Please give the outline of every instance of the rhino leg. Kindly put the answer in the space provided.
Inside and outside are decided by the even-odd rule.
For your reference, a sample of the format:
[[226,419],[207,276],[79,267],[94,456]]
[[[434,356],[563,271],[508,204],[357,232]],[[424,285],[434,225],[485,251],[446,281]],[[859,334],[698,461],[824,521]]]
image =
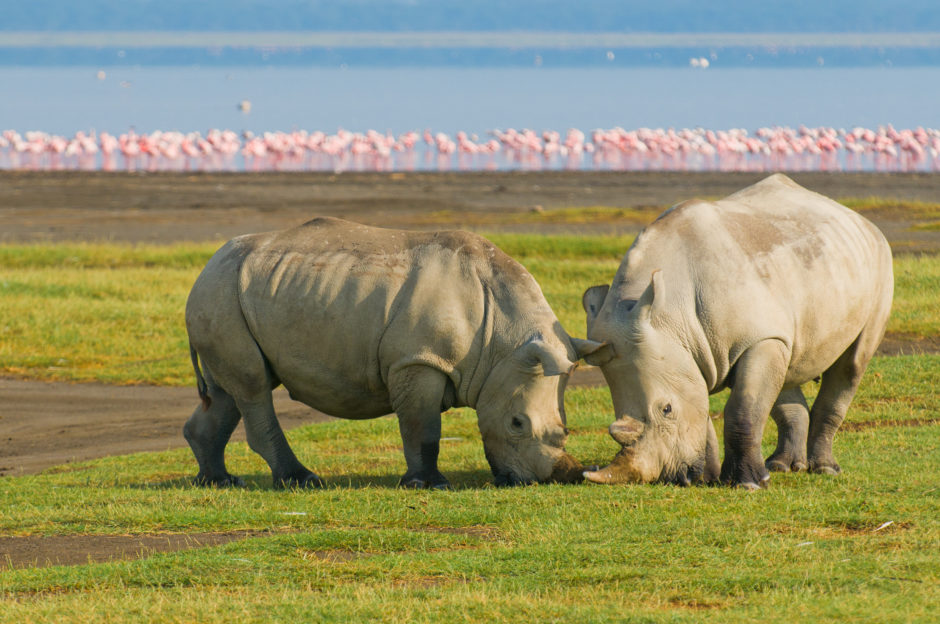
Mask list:
[[244,399],[236,399],[236,404],[244,419],[247,439],[250,447],[265,459],[271,469],[275,488],[295,488],[320,487],[324,484],[320,478],[301,464],[290,447],[276,417],[271,391],[257,396]]
[[732,390],[724,411],[725,419],[724,435],[725,445],[725,456],[721,470],[721,482],[750,489],[757,489],[765,486],[769,480],[769,474],[764,464],[760,449],[764,425],[768,414],[780,394],[786,374],[789,350],[785,344],[775,339],[762,341],[746,350],[735,365],[731,384]]
[[[251,336],[240,314],[234,320],[229,318],[225,327],[224,338],[206,342],[201,348],[196,344],[204,367],[211,371],[214,384],[224,389],[243,418],[249,446],[264,458],[271,469],[275,488],[292,487],[317,487],[323,484],[321,480],[299,462],[289,446],[276,417],[273,406],[272,391],[279,383],[271,371],[259,347]],[[228,412],[227,424],[238,421]]]
[[858,387],[866,367],[876,348],[881,336],[877,335],[877,342],[863,332],[851,347],[839,357],[833,365],[823,373],[818,395],[810,413],[808,441],[809,467],[811,472],[835,475],[841,473],[841,468],[835,459],[832,451],[833,439],[845,416]]
[[807,404],[802,391],[799,387],[784,389],[779,396],[770,413],[777,425],[778,433],[776,451],[764,462],[769,471],[787,472],[791,471],[796,472],[807,469],[807,439],[809,423],[809,414]]
[[221,388],[215,384],[208,369],[205,369],[205,376],[211,401],[207,410],[201,403],[184,425],[183,432],[199,464],[199,471],[194,481],[197,485],[232,486],[241,486],[245,483],[238,477],[232,475],[227,471],[224,461],[224,450],[241,416],[232,398]]
[[448,378],[440,371],[426,366],[410,365],[390,372],[388,377],[392,403],[398,417],[407,470],[399,483],[400,487],[419,488],[448,489],[451,483],[438,471],[438,460],[441,432],[441,414]]

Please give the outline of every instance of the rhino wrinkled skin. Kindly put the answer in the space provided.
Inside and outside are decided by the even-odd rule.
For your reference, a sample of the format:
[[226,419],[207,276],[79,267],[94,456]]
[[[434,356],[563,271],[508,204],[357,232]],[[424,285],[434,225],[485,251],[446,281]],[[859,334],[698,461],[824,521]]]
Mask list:
[[[608,467],[584,475],[597,482],[722,482],[752,489],[766,485],[770,470],[840,473],[831,446],[866,367],[882,339],[893,299],[892,253],[883,235],[872,223],[834,201],[803,188],[778,173],[717,202],[687,201],[671,208],[640,234],[625,256],[610,286],[591,287],[583,296],[590,340],[608,343],[586,359],[601,366],[612,393],[616,419],[609,432],[623,447]],[[717,437],[708,414],[708,395],[731,387],[724,413],[724,459],[719,466]],[[759,445],[768,412],[779,427],[776,451],[764,462]],[[818,395],[810,412],[800,385],[821,377]]]
[[183,430],[199,464],[198,483],[228,485],[242,482],[226,470],[223,451],[239,419],[243,417],[250,447],[268,462],[276,486],[320,486],[320,479],[298,461],[286,440],[273,411],[271,391],[282,383],[294,399],[339,418],[363,419],[397,412],[407,468],[400,484],[411,487],[448,487],[437,466],[442,411],[461,406],[475,407],[488,461],[498,484],[581,480],[583,468],[563,450],[567,435],[562,401],[565,383],[582,350],[591,350],[590,342],[568,338],[531,275],[487,240],[466,232],[408,232],[369,227],[333,218],[319,218],[293,229],[233,238],[212,257],[194,285],[186,306],[186,323],[202,406],[196,408]]

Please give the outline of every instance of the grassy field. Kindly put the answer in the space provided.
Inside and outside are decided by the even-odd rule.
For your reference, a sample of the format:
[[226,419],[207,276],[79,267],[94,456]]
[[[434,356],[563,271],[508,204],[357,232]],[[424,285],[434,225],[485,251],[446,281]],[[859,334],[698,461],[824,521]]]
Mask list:
[[[242,443],[229,446],[229,468],[249,483],[241,490],[199,489],[188,484],[196,465],[188,449],[135,455],[60,466],[33,477],[0,478],[0,536],[177,534],[246,531],[251,537],[221,546],[156,555],[136,561],[0,571],[0,622],[132,620],[222,622],[316,621],[455,622],[553,621],[720,622],[780,621],[931,622],[940,608],[940,355],[875,358],[835,446],[844,474],[836,478],[802,474],[774,475],[770,489],[754,493],[721,488],[546,486],[505,490],[492,488],[474,416],[471,410],[452,410],[445,415],[440,467],[456,487],[450,492],[399,491],[394,486],[404,467],[395,420],[328,422],[287,432],[297,455],[328,482],[321,491],[274,491],[267,466]],[[101,380],[116,383],[192,384],[181,314],[188,289],[215,245],[152,247],[58,245],[54,246],[0,246],[0,373],[43,379]],[[610,279],[629,240],[613,238],[494,236],[495,241],[534,273],[564,325],[575,335],[584,336],[582,289]],[[940,258],[911,256],[895,259],[897,289],[891,331],[927,336],[940,331]],[[586,462],[608,462],[617,446],[605,433],[613,410],[606,388],[577,388],[567,392],[571,453]],[[775,430],[768,424],[764,453],[773,450]],[[719,413],[724,396],[716,396],[711,409]]]
[[[165,385],[190,385],[193,378],[182,317],[189,288],[218,244],[155,246],[96,245],[78,244],[70,245],[0,245],[0,374],[47,380],[96,381],[121,384],[150,383]],[[572,335],[584,337],[586,328],[580,295],[591,285],[610,282],[631,239],[626,237],[495,235],[490,238],[531,270],[560,320]],[[937,302],[940,291],[940,256],[899,256],[895,261],[896,294],[889,331],[914,336],[935,336],[940,325],[940,307]]]

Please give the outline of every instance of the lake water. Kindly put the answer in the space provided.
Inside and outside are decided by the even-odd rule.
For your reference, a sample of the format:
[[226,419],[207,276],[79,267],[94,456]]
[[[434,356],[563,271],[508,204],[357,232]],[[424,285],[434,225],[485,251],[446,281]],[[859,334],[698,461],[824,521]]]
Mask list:
[[[35,68],[0,67],[0,129],[37,130],[69,136],[82,129],[111,132],[169,130],[205,132],[208,128],[227,128],[239,132],[308,130],[364,132],[369,129],[395,133],[428,128],[452,134],[460,130],[481,135],[498,128],[553,129],[563,133],[569,126],[588,132],[595,128],[744,128],[750,131],[763,126],[831,126],[839,128],[893,124],[896,128],[940,127],[940,68],[815,68],[811,69],[679,68],[390,68],[386,69],[298,68],[202,68],[154,67],[114,68],[77,67]],[[238,105],[245,100],[251,103],[250,113],[240,111]]]
[[[940,126],[940,68],[688,69],[463,69],[185,68],[107,68],[104,80],[98,80],[95,68],[1,68],[0,128],[68,134],[92,128],[111,132],[161,130],[202,131],[212,127],[256,131],[303,129],[333,131],[338,128],[400,132],[413,129],[479,132],[497,128],[567,129],[659,127],[755,128],[766,125],[869,126],[891,123],[897,127]],[[245,99],[252,103],[250,114],[240,113],[237,105]]]

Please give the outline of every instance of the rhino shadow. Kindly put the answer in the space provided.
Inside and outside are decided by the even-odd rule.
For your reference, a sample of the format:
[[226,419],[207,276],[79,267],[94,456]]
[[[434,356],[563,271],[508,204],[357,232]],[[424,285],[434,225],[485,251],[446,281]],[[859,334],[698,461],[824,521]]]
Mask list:
[[[346,473],[333,475],[327,474],[320,475],[324,483],[323,488],[310,488],[311,494],[321,490],[339,489],[398,488],[401,477],[399,472],[377,473]],[[446,471],[453,490],[461,490],[482,489],[486,487],[493,487],[493,474],[485,469],[480,470]],[[127,486],[132,489],[150,490],[157,489],[163,490],[197,488],[203,487],[194,483],[193,477],[185,476],[156,482],[132,484]],[[281,491],[273,487],[270,472],[243,473],[240,476],[244,483],[243,489]]]

